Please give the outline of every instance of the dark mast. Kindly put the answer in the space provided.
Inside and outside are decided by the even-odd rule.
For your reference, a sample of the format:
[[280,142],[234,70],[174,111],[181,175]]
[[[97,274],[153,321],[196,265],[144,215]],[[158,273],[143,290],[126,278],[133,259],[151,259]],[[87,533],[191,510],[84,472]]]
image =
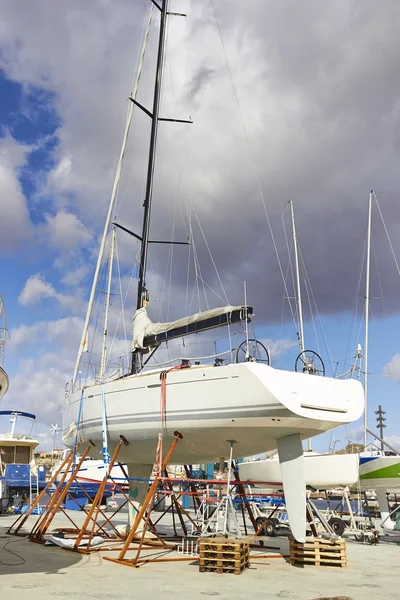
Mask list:
[[168,0],[160,0],[160,4],[152,0],[154,5],[160,10],[160,26],[158,52],[155,78],[155,82],[152,114],[150,116],[152,120],[149,151],[147,175],[146,188],[144,204],[144,214],[140,258],[140,264],[137,295],[137,309],[142,308],[147,298],[146,282],[145,281],[149,239],[150,222],[152,198],[156,150],[159,116],[162,79],[164,63],[164,57]]
[[[137,302],[136,306],[137,310],[143,307],[148,300],[148,293],[146,287],[146,271],[149,241],[149,237],[151,210],[153,187],[156,150],[159,116],[162,80],[163,73],[167,14],[168,0],[160,0],[160,4],[154,0],[151,0],[160,12],[160,28],[157,61],[155,79],[153,103],[153,109],[151,113],[139,105],[152,119],[147,174],[146,188],[144,204],[144,212],[140,254],[140,263],[137,294]],[[133,352],[131,370],[132,373],[141,371],[142,366],[142,355],[138,352]]]

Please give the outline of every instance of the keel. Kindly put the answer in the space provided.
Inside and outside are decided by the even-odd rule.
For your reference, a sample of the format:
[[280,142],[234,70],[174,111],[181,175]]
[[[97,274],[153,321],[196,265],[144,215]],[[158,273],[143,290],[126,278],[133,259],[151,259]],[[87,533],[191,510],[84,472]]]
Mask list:
[[277,440],[279,460],[280,462],[285,501],[291,529],[294,538],[299,542],[304,543],[306,538],[306,497],[305,470],[303,450],[300,434],[294,434],[292,435],[283,437]]

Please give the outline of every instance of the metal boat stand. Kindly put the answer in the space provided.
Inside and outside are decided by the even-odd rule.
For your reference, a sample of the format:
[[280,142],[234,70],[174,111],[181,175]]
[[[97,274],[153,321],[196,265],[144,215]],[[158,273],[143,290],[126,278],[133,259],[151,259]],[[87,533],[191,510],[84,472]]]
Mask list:
[[[169,544],[156,533],[158,543],[146,539],[146,534],[149,527],[150,516],[153,508],[158,486],[163,483],[163,478],[158,474],[153,481],[142,505],[136,516],[134,523],[121,549],[117,558],[106,556],[102,557],[106,560],[127,566],[134,567],[138,567],[141,563],[154,562],[179,561],[193,560],[193,557],[175,557],[141,558],[142,551],[157,546],[161,547],[166,550],[177,550],[177,544]],[[162,462],[160,473],[165,473],[169,462],[176,446],[183,436],[180,432],[174,431],[174,438],[168,451]],[[134,558],[126,558],[127,551],[132,550],[131,544],[134,540],[139,542],[138,547],[133,549],[136,551]],[[140,537],[136,537],[142,520],[144,524]]]
[[[68,455],[60,467],[41,494],[35,499],[29,507],[26,513],[20,516],[11,526],[7,533],[14,535],[27,535],[31,541],[44,542],[43,536],[46,532],[58,510],[62,511],[71,522],[72,520],[61,506],[69,491],[83,462],[94,444],[90,441],[77,465],[74,466],[70,479],[65,483],[74,458],[73,451]],[[21,527],[33,513],[34,509],[38,506],[40,501],[45,496],[45,492],[50,495],[49,499],[43,511],[33,526],[30,532],[26,533],[20,533]],[[59,473],[61,473],[63,468],[65,469],[59,482],[54,489],[49,486],[54,484]]]
[[[70,452],[64,459],[62,463],[41,492],[36,497],[32,502],[28,509],[25,513],[21,513],[14,523],[10,527],[7,531],[7,534],[12,535],[16,535],[24,537],[29,534],[20,531],[23,526],[28,519],[34,512],[37,507],[40,507],[40,503],[47,494],[51,493],[52,489],[51,489],[60,473],[61,473],[64,468],[67,473],[71,466],[73,459],[73,452]],[[45,512],[48,506],[50,499],[49,499],[43,512]]]

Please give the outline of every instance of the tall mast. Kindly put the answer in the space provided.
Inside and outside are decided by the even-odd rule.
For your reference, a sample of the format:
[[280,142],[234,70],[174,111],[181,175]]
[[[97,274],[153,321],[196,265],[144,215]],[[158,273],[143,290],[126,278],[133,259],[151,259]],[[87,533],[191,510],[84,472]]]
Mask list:
[[369,332],[369,315],[370,293],[370,266],[371,244],[371,224],[372,202],[372,198],[373,190],[369,194],[368,215],[367,242],[366,253],[366,280],[365,303],[365,333],[364,356],[364,448],[367,444],[367,428],[368,422],[367,415],[368,393],[368,354]]
[[115,227],[112,231],[111,241],[109,261],[108,270],[107,289],[106,294],[105,311],[103,333],[103,339],[101,355],[100,378],[104,379],[106,365],[107,351],[108,323],[110,302],[111,290],[111,286],[113,265],[115,244]]
[[[130,103],[129,105],[125,128],[117,169],[115,175],[111,197],[98,256],[85,320],[71,384],[71,391],[73,391],[77,377],[82,355],[86,350],[88,345],[88,333],[90,320],[93,308],[98,281],[108,234],[113,215],[116,198],[119,186],[120,177],[129,135],[134,107],[134,103]],[[138,72],[133,90],[132,91],[131,99],[135,99],[137,95],[147,44],[153,12],[152,7],[149,17],[142,48]]]
[[295,257],[296,280],[297,294],[297,303],[299,319],[299,341],[301,352],[304,352],[305,347],[304,344],[304,332],[303,323],[302,302],[301,291],[300,278],[299,267],[298,250],[296,230],[293,203],[292,199],[289,202],[290,206],[292,223],[293,238]]
[[150,142],[147,175],[146,189],[144,205],[144,214],[140,258],[140,264],[137,295],[137,309],[142,308],[147,301],[146,284],[145,280],[149,240],[149,234],[151,210],[154,174],[156,148],[158,128],[161,91],[164,61],[164,56],[168,0],[161,0],[160,5],[153,0],[160,11],[160,26],[158,52],[155,81],[153,104],[153,108],[151,116],[152,120]]

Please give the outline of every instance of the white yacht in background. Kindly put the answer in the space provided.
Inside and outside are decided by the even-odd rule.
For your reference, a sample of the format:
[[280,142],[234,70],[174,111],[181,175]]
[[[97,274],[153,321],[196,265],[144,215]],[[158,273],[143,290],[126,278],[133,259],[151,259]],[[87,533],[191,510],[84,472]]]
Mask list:
[[[328,490],[350,486],[356,484],[359,478],[359,454],[320,454],[314,451],[304,451],[305,477],[306,486],[315,490]],[[272,456],[264,460],[252,460],[238,464],[240,480],[258,482],[275,482],[267,486],[261,484],[255,487],[267,487],[272,490],[277,490],[282,489],[282,475],[277,453]]]
[[[97,459],[101,448],[106,458],[112,453],[123,435],[127,443],[121,446],[118,460],[127,463],[130,479],[130,494],[140,504],[143,500],[155,458],[160,432],[163,438],[164,449],[168,448],[176,429],[184,435],[173,455],[173,464],[205,463],[229,455],[229,440],[235,440],[234,450],[237,457],[251,455],[278,447],[288,511],[292,511],[292,531],[299,541],[305,538],[305,482],[302,441],[341,425],[355,421],[362,415],[364,403],[362,385],[357,381],[318,377],[311,367],[296,373],[275,369],[269,365],[268,353],[263,354],[264,346],[255,340],[249,341],[248,324],[252,317],[252,307],[245,302],[242,306],[224,306],[166,323],[153,323],[148,316],[149,293],[146,287],[146,274],[149,245],[156,242],[150,238],[150,221],[158,124],[163,120],[159,114],[164,61],[168,0],[160,0],[159,5],[160,23],[158,53],[152,111],[147,110],[136,101],[136,90],[131,94],[131,110],[135,104],[151,118],[151,127],[142,234],[138,235],[115,223],[111,225],[120,172],[133,110],[129,114],[112,196],[106,221],[74,374],[66,394],[63,413],[63,441],[67,447],[74,448],[78,434],[83,442],[91,440],[98,446],[93,452]],[[109,304],[115,227],[123,229],[140,241],[140,260],[136,312],[133,317],[131,370],[128,374],[119,373],[107,378],[105,371]],[[151,357],[162,344],[184,336],[221,327],[229,327],[236,323],[244,324],[244,342],[237,346],[233,363],[227,364],[217,356],[211,360],[194,359],[147,369],[144,357],[149,352]],[[111,235],[103,342],[100,369],[96,379],[81,387],[78,376],[82,354],[87,351],[87,339],[92,311],[107,238]]]
[[[84,460],[76,476],[76,481],[85,486],[95,489],[96,485],[100,484],[106,474],[107,464],[102,460],[89,458]],[[127,476],[126,465],[122,465],[122,470],[119,465],[114,465],[109,475],[113,479],[120,485],[127,485],[126,474]],[[65,450],[58,461],[54,465],[52,469],[52,475],[56,473],[69,452],[69,450]],[[63,469],[58,474],[55,481],[57,483],[60,481],[65,472]],[[69,480],[74,469],[73,464],[67,474],[65,481]],[[80,458],[77,454],[76,459],[76,463]],[[112,485],[111,479],[110,484]]]

